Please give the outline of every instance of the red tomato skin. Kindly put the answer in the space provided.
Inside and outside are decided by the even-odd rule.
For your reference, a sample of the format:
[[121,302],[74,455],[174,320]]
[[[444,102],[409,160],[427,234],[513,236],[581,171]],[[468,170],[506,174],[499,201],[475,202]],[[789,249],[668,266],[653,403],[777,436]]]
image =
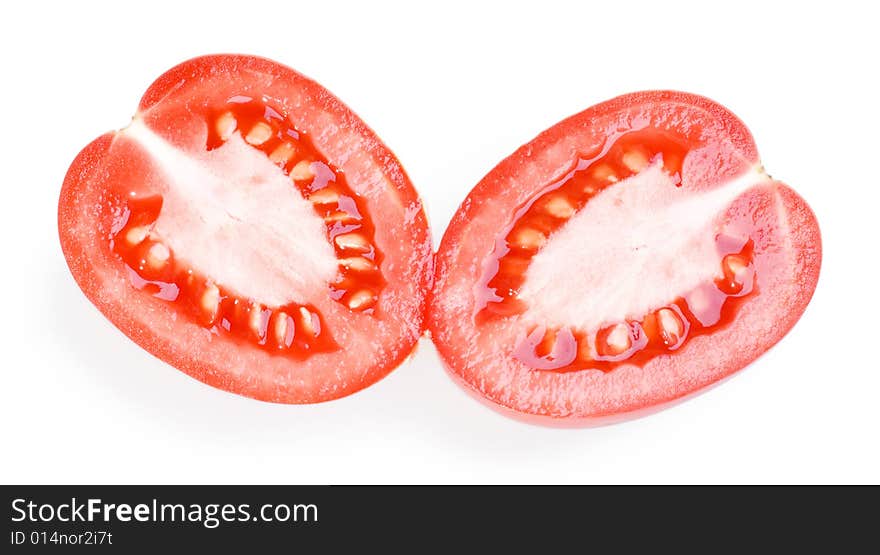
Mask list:
[[[817,284],[822,258],[821,234],[815,215],[803,199],[786,185],[776,181],[769,185],[787,217],[791,230],[789,275],[774,282],[774,288],[759,295],[755,301],[746,303],[734,324],[706,338],[697,338],[683,352],[707,351],[705,343],[713,337],[718,341],[738,341],[739,349],[729,349],[723,364],[711,363],[703,375],[677,387],[662,386],[628,400],[622,395],[599,388],[580,392],[558,385],[569,380],[574,388],[580,372],[565,374],[535,371],[508,357],[498,360],[491,379],[482,374],[462,347],[477,332],[468,311],[451,313],[446,298],[461,272],[473,283],[479,278],[480,258],[487,253],[469,251],[463,237],[478,235],[471,226],[473,219],[488,202],[500,198],[517,198],[510,184],[528,170],[534,176],[533,160],[562,143],[572,134],[595,128],[594,122],[603,118],[613,118],[624,111],[638,111],[642,106],[665,107],[682,106],[702,113],[714,123],[713,133],[727,140],[737,159],[753,164],[759,163],[758,152],[750,133],[742,121],[724,107],[705,97],[676,91],[645,91],[620,96],[587,109],[552,126],[505,158],[476,185],[453,217],[441,241],[436,257],[434,286],[429,300],[428,329],[449,375],[474,398],[506,416],[531,424],[555,427],[590,427],[612,424],[652,414],[690,398],[731,377],[781,340],[795,324],[807,307]],[[743,341],[740,323],[763,319],[760,314],[770,304],[778,316],[765,334],[751,342]],[[669,360],[675,360],[677,354],[650,362],[632,378],[632,382]],[[548,182],[562,168],[554,167],[541,179],[523,184],[523,188],[536,188]],[[551,381],[554,393],[569,397],[548,402]],[[538,383],[533,390],[518,385]],[[736,163],[726,167],[734,176]],[[574,159],[578,153],[573,149],[567,157]],[[783,288],[785,294],[773,295]]]
[[[146,161],[123,162],[110,151],[129,148],[114,131],[103,135],[86,146],[73,161],[63,181],[58,208],[58,228],[61,247],[73,277],[87,298],[123,333],[151,354],[208,385],[247,397],[270,402],[293,404],[317,403],[344,397],[375,383],[400,365],[412,352],[425,328],[426,293],[432,283],[433,261],[431,236],[420,198],[396,157],[361,119],[321,85],[291,69],[267,59],[245,55],[221,54],[200,57],[181,63],[158,78],[143,95],[137,114],[172,142],[187,140],[186,129],[152,118],[155,107],[210,79],[254,74],[253,94],[261,93],[261,79],[271,83],[275,90],[288,90],[309,102],[302,109],[329,115],[344,126],[337,132],[338,140],[327,139],[319,147],[344,150],[346,143],[358,143],[357,160],[341,163],[339,168],[351,174],[360,171],[382,176],[388,188],[370,192],[358,190],[358,183],[351,184],[358,193],[369,194],[366,203],[388,224],[376,233],[387,257],[396,261],[397,273],[387,276],[389,304],[379,306],[380,318],[358,314],[342,335],[377,329],[378,322],[395,333],[381,337],[374,349],[359,353],[343,346],[338,352],[317,354],[300,363],[233,342],[206,338],[211,333],[196,324],[178,319],[169,305],[132,288],[124,278],[122,264],[110,251],[104,233],[108,216],[102,208],[105,175],[130,176],[149,165]],[[348,318],[347,310],[340,305],[337,318]]]

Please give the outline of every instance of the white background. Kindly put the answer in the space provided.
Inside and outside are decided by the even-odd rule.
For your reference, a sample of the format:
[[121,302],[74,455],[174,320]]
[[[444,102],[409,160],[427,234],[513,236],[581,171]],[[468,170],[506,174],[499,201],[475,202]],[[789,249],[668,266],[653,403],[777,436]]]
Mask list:
[[[138,9],[112,4],[11,2],[0,24],[3,210],[0,218],[2,378],[0,389],[0,482],[276,483],[451,482],[880,482],[878,326],[878,165],[880,142],[877,15],[841,1],[822,9],[795,2],[788,9],[769,2],[607,2],[463,4],[287,2],[140,3]],[[777,347],[730,381],[693,400],[648,418],[604,428],[580,430],[543,429],[508,420],[472,400],[446,377],[433,347],[424,339],[416,356],[380,383],[346,399],[316,406],[279,406],[241,398],[201,384],[142,351],[108,323],[79,291],[66,267],[55,232],[57,198],[66,169],[78,151],[100,133],[126,125],[146,87],[165,70],[195,55],[237,51],[270,57],[315,78],[349,104],[397,154],[424,198],[437,244],[452,214],[471,187],[502,158],[554,122],[612,96],[641,89],[672,88],[704,94],[728,106],[750,126],[769,172],[794,186],[815,208],[824,236],[824,265],[815,298],[800,322]]]

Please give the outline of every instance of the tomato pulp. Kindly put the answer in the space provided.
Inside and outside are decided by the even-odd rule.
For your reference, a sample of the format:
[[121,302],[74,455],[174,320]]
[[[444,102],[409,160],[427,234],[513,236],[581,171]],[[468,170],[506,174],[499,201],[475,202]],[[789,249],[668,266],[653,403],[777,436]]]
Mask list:
[[113,324],[148,351],[196,378],[217,387],[262,400],[291,403],[318,402],[350,394],[384,377],[408,355],[423,331],[425,300],[432,269],[431,239],[421,201],[395,156],[355,114],[319,84],[280,64],[252,56],[220,55],[196,58],[171,69],[149,87],[130,126],[96,139],[79,154],[66,175],[59,203],[59,230],[62,247],[72,274],[86,295]]
[[815,289],[822,257],[818,222],[805,202],[790,188],[766,175],[747,127],[727,109],[703,97],[671,91],[653,91],[622,96],[592,107],[555,125],[502,161],[476,186],[454,216],[438,250],[436,279],[429,311],[429,329],[448,370],[466,389],[508,414],[545,424],[596,425],[643,414],[699,391],[741,369],[781,339],[800,317]]

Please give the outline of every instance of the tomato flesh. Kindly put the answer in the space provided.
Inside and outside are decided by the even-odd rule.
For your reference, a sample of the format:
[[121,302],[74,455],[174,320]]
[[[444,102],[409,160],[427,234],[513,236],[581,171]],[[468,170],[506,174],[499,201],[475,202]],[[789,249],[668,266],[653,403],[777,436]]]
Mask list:
[[459,209],[441,243],[429,326],[442,357],[453,376],[492,405],[541,422],[589,425],[622,419],[651,410],[695,392],[740,369],[780,339],[804,309],[815,287],[821,254],[818,229],[813,214],[799,196],[764,173],[747,130],[732,114],[713,102],[693,95],[663,91],[626,95],[590,109],[556,125],[512,155],[486,176]]
[[131,126],[96,140],[79,155],[67,175],[59,204],[59,231],[68,265],[84,292],[115,325],[146,349],[202,381],[241,394],[265,400],[295,403],[317,402],[346,395],[373,383],[398,365],[422,334],[425,290],[432,267],[430,237],[420,200],[393,155],[355,115],[319,85],[272,61],[248,56],[224,55],[193,59],[167,72],[147,91]]

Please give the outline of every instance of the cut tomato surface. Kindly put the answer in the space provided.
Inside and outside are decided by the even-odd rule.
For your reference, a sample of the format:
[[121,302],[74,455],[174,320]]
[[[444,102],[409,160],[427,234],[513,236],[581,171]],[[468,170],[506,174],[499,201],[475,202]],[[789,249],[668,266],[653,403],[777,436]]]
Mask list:
[[656,91],[625,95],[593,107],[555,125],[502,161],[475,187],[454,216],[439,249],[429,320],[431,335],[453,377],[480,398],[510,414],[541,423],[565,425],[596,425],[647,413],[703,389],[744,367],[781,339],[800,317],[815,290],[821,259],[820,231],[807,204],[789,187],[771,178],[761,165],[750,132],[730,111],[706,98],[680,92]]
[[408,355],[423,331],[425,302],[433,261],[430,234],[421,201],[395,156],[355,114],[319,84],[280,64],[252,56],[220,55],[192,59],[166,72],[147,90],[129,127],[99,137],[78,155],[65,178],[59,202],[59,230],[62,248],[74,278],[91,301],[118,328],[148,351],[196,378],[217,387],[262,400],[292,403],[318,402],[350,394],[382,378]]

